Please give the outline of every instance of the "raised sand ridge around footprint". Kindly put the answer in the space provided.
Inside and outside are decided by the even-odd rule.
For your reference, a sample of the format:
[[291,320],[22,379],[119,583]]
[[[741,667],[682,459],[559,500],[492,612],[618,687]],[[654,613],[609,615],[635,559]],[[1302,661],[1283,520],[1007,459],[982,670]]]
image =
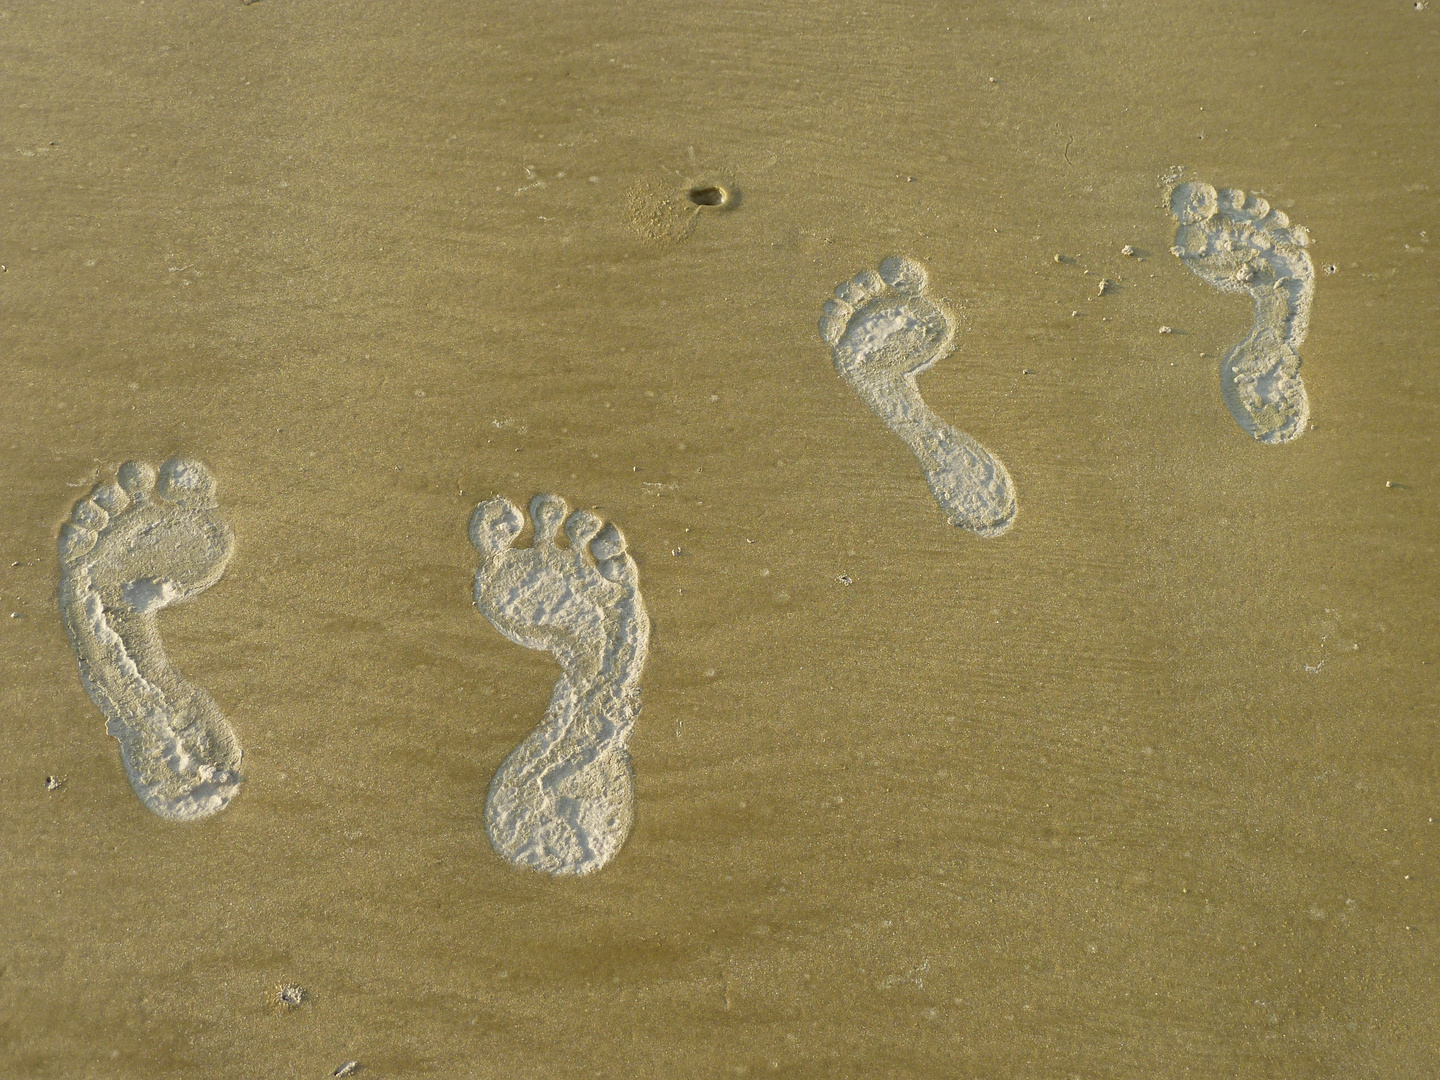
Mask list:
[[649,620],[639,592],[638,571],[618,530],[584,509],[570,514],[564,501],[553,495],[537,495],[530,504],[535,533],[530,547],[513,546],[524,524],[520,509],[502,497],[482,503],[471,517],[470,538],[482,561],[473,582],[476,608],[507,638],[525,647],[550,652],[563,668],[542,723],[506,757],[491,782],[486,803],[487,832],[496,851],[509,861],[556,875],[586,874],[602,868],[621,849],[634,817],[634,783],[626,745],[639,707],[639,678],[648,652]]
[[926,271],[911,259],[890,257],[881,262],[878,272],[867,268],[836,289],[834,298],[826,303],[819,327],[839,374],[917,457],[931,491],[949,522],[984,537],[999,536],[1012,526],[1018,509],[1013,484],[1002,462],[970,436],[948,425],[927,407],[919,392],[915,377],[954,350],[954,318],[926,294]]
[[1300,373],[1301,361],[1298,350],[1306,334],[1314,291],[1314,269],[1307,250],[1308,232],[1262,198],[1236,189],[1217,190],[1206,183],[1192,181],[1176,185],[1169,193],[1169,209],[1179,223],[1172,252],[1203,280],[1221,291],[1249,294],[1254,304],[1255,320],[1247,337],[1227,352],[1220,365],[1222,395],[1236,422],[1261,443],[1276,444],[1292,441],[1304,432],[1310,409]]
[[155,622],[159,609],[193,598],[219,580],[234,550],[233,534],[215,515],[215,480],[201,463],[176,457],[155,468],[131,461],[118,469],[117,482],[101,484],[77,504],[59,539],[61,614],[75,650],[84,687],[106,718],[106,730],[119,741],[125,769],[140,801],[162,818],[185,821],[201,819],[224,809],[239,787],[241,752],[235,734],[208,693],[184,680],[168,662]]

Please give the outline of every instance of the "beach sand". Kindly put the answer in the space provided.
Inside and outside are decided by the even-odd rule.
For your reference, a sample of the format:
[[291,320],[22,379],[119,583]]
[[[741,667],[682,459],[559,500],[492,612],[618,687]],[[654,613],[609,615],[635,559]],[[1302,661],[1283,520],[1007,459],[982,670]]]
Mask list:
[[[0,11],[0,409],[0,1076],[43,1078],[325,1077],[352,1060],[360,1077],[1351,1078],[1428,1078],[1440,1040],[1437,994],[1437,611],[1440,177],[1440,4],[1049,3],[644,5],[76,0]],[[587,877],[547,877],[498,857],[485,834],[486,787],[503,759],[539,722],[560,669],[549,656],[508,642],[473,608],[469,515],[481,500],[544,492],[619,525],[636,560],[652,628],[633,738],[634,829],[613,862]],[[174,667],[212,696],[243,746],[244,785],[227,809],[199,823],[165,822],[135,798],[58,613],[57,535],[75,503],[125,461],[204,461],[235,548],[221,581],[157,622]],[[838,375],[816,324],[834,287],[891,255],[915,259],[956,320],[958,350],[918,378],[928,407],[1004,460],[1019,502],[1013,528],[988,540],[947,524],[912,454]],[[1263,446],[1237,427],[1220,394],[1218,364],[1253,324],[1250,301],[1214,290],[1173,256],[1166,176],[1255,191],[1310,230],[1317,285],[1302,361],[1312,427],[1287,445]],[[697,206],[686,193],[717,185],[730,204]]]

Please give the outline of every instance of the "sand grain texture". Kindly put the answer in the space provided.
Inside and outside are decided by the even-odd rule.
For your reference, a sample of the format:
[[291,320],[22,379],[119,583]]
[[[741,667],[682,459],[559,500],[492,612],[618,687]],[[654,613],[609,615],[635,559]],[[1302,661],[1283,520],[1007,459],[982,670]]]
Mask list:
[[[76,0],[0,10],[0,378],[6,482],[0,499],[0,1075],[42,1080],[321,1077],[354,1060],[360,1077],[791,1077],[1429,1080],[1440,1040],[1437,1012],[1437,449],[1440,6],[1143,2],[725,6]],[[544,717],[558,676],[551,656],[509,642],[474,611],[469,515],[482,500],[550,492],[623,529],[653,625],[629,753],[636,813],[624,846],[595,874],[551,877],[511,865],[488,842],[484,797],[498,768]],[[168,662],[212,696],[244,745],[244,790],[224,811],[196,823],[164,821],[136,800],[60,620],[57,539],[74,506],[124,461],[203,460],[236,543],[220,584],[159,616]],[[1002,539],[982,540],[948,524],[905,446],[838,377],[815,323],[836,284],[901,253],[927,269],[933,302],[960,313],[956,352],[919,377],[927,407],[1001,457],[1024,507]],[[1310,229],[1316,287],[1302,369],[1313,428],[1282,447],[1262,445],[1232,420],[1215,369],[1255,321],[1244,297],[1222,294],[1168,253],[1177,229],[1160,180],[1176,165],[1189,177],[1255,194]],[[694,204],[685,193],[722,180],[740,195],[729,207]],[[276,986],[304,988],[297,1008],[272,1008]]]

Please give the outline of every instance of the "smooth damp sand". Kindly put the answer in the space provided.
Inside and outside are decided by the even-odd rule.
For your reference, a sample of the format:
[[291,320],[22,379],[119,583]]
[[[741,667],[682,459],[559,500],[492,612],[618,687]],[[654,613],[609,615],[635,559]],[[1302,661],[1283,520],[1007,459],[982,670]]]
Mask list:
[[[1436,1047],[1436,655],[1437,129],[1440,102],[1417,90],[1440,64],[1439,7],[975,3],[962,8],[547,4],[77,3],[13,6],[1,16],[0,398],[6,420],[0,544],[0,1075],[45,1078],[323,1077],[355,1060],[359,1077],[1116,1077],[1422,1077]],[[551,491],[624,528],[653,629],[634,735],[635,825],[611,864],[580,879],[521,871],[494,853],[485,833],[486,785],[547,709],[555,662],[503,639],[472,607],[468,515],[481,500]],[[157,618],[170,662],[212,696],[244,748],[246,785],[223,814],[193,825],[162,821],[137,801],[78,671],[58,610],[55,538],[76,500],[126,460],[201,459],[215,475],[236,549],[222,582]],[[909,451],[837,375],[815,322],[835,284],[899,251],[926,266],[938,300],[960,315],[956,352],[920,377],[927,406],[1002,457],[1025,506],[1009,533],[987,541],[946,524]],[[1287,446],[1259,446],[1228,415],[1216,368],[1254,321],[1246,298],[1218,293],[1168,253],[1175,232],[1160,179],[1174,167],[1263,197],[1310,228],[1317,284],[1303,356],[1312,430]],[[739,195],[727,208],[685,204],[691,187],[725,182]]]

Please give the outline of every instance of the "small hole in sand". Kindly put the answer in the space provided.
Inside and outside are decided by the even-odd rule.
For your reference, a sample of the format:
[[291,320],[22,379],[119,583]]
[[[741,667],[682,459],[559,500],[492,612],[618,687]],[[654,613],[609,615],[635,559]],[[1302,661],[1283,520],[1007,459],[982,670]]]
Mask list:
[[687,194],[688,199],[697,206],[722,206],[728,203],[730,197],[728,191],[721,187],[711,185],[692,188]]

